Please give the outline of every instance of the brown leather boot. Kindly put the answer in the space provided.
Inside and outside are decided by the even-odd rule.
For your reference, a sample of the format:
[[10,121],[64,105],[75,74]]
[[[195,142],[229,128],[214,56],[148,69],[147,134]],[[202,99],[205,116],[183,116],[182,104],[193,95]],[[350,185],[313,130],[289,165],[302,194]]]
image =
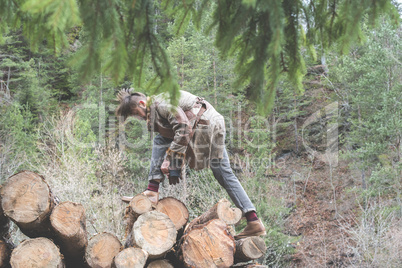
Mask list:
[[[153,206],[156,206],[158,202],[159,198],[159,193],[157,192],[146,190],[142,193],[142,194],[148,197],[148,198],[151,202]],[[130,201],[134,198],[130,196],[123,196],[121,199],[122,201],[126,203],[130,203]]]
[[243,231],[234,237],[236,240],[252,236],[255,236],[266,235],[265,227],[264,226],[260,219],[257,220],[248,222],[247,225]]
[[142,194],[148,197],[148,198],[151,202],[153,206],[156,206],[159,200],[159,192],[149,191],[151,190],[145,190]]
[[123,196],[122,195],[121,200],[126,203],[130,203],[130,201],[134,198],[130,196]]

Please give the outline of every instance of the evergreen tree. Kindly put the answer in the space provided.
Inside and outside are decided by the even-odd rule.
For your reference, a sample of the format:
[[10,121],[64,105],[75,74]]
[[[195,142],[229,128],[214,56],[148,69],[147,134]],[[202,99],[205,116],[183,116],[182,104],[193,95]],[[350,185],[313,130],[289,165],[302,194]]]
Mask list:
[[[349,115],[347,120],[350,132],[346,133],[346,141],[349,146],[348,156],[355,160],[354,164],[362,171],[363,187],[372,186],[366,184],[365,175],[370,175],[372,170],[377,179],[383,174],[384,178],[379,181],[379,185],[389,183],[392,179],[387,170],[393,168],[394,178],[400,177],[401,161],[402,119],[402,98],[401,94],[402,86],[400,78],[402,74],[400,66],[401,59],[401,29],[395,29],[390,25],[389,21],[384,19],[383,23],[374,31],[368,31],[368,45],[355,48],[351,54],[340,59],[336,68],[334,68],[333,78],[337,86],[342,89],[339,93],[342,105],[347,111]],[[368,181],[373,181],[373,176]]]
[[[168,91],[173,102],[177,102],[179,88],[177,78],[166,53],[166,48],[158,34],[159,19],[162,12],[171,16],[175,23],[175,33],[182,34],[192,18],[198,26],[202,21],[202,15],[210,9],[210,1],[206,0],[201,1],[189,0],[180,1],[164,0],[160,3],[161,10],[158,10],[159,1],[139,0],[134,1],[100,0],[78,1],[2,0],[0,12],[0,29],[3,33],[10,27],[15,29],[22,27],[33,48],[37,48],[43,40],[59,54],[68,44],[67,34],[75,25],[83,28],[83,45],[74,58],[73,63],[78,64],[83,78],[88,78],[102,70],[117,82],[122,81],[127,75],[136,82],[137,87],[149,88],[152,93]],[[304,73],[304,61],[300,50],[304,39],[311,49],[316,43],[324,49],[333,43],[339,41],[341,45],[341,51],[346,51],[352,42],[362,40],[361,21],[366,14],[372,22],[382,13],[388,14],[396,21],[399,17],[396,9],[391,0],[370,1],[328,0],[301,1],[295,0],[269,1],[255,0],[219,0],[213,6],[213,21],[209,28],[217,28],[215,44],[224,55],[236,55],[237,61],[236,70],[241,74],[237,82],[250,84],[252,98],[259,101],[261,111],[269,111],[273,106],[275,87],[281,72],[286,72],[298,91],[302,91],[301,79]],[[143,77],[149,59],[155,76],[147,81]],[[149,82],[147,87],[144,82]]]

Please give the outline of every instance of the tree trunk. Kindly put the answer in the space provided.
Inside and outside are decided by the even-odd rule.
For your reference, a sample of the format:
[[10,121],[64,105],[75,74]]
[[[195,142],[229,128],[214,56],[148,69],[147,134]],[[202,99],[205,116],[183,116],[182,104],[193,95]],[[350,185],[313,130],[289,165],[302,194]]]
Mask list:
[[22,232],[29,237],[37,237],[42,236],[49,237],[51,234],[49,216],[56,203],[47,183],[45,181],[43,177],[35,173],[28,171],[23,171],[10,177],[2,188],[1,190],[2,206],[5,215],[15,222]]
[[186,267],[200,268],[207,267],[229,267],[234,264],[235,242],[233,236],[228,233],[228,225],[223,221],[219,219],[214,219],[204,224],[195,226],[182,237],[179,256]]
[[56,267],[58,268],[65,267],[63,262],[63,258],[57,246],[50,240],[46,238],[40,237],[41,238],[29,239],[24,241],[17,247],[12,251],[10,262],[12,267],[47,267],[52,268]]
[[211,209],[204,213],[200,216],[192,221],[186,228],[186,232],[190,230],[195,226],[201,224],[201,225],[213,219],[219,219],[225,222],[226,224],[231,225],[237,224],[241,220],[242,214],[241,210],[237,208],[231,208],[231,203],[226,199],[222,199],[216,203]]
[[164,260],[159,260],[153,261],[146,267],[148,268],[174,268],[174,266],[167,260],[162,259]]
[[5,241],[1,239],[0,240],[0,267],[9,267],[9,263],[11,251],[12,249],[9,244]]
[[85,255],[85,259],[88,265],[95,268],[111,267],[113,262],[113,258],[120,252],[122,246],[120,242],[116,236],[112,234],[104,232],[105,233],[100,233],[94,236],[89,240],[88,245],[86,249]]
[[152,204],[148,197],[143,194],[139,194],[135,196],[134,196],[125,210],[124,221],[125,227],[126,225],[125,232],[125,236],[127,237],[131,231],[134,223],[139,216],[143,214],[152,210]]
[[254,237],[249,237],[235,241],[236,245],[235,257],[236,261],[248,261],[257,259],[263,256],[264,255],[266,250],[266,246],[264,241],[261,237],[253,236]]
[[132,231],[132,237],[134,241],[132,243],[141,248],[149,253],[149,259],[155,259],[163,256],[172,248],[176,241],[176,237],[177,233],[174,223],[170,220],[168,216],[160,212],[156,211],[152,211],[143,214],[139,216],[137,220],[134,224]]
[[189,213],[188,210],[184,204],[179,200],[175,198],[171,197],[167,197],[160,200],[159,201],[156,207],[156,210],[165,214],[171,219],[175,226],[176,230],[179,230],[183,228],[188,221],[189,217]]
[[116,255],[113,262],[113,266],[111,267],[118,268],[141,268],[145,266],[148,257],[148,253],[140,248],[135,248],[131,247],[125,249]]
[[80,204],[67,201],[61,203],[54,208],[50,217],[50,221],[55,233],[57,241],[63,254],[68,260],[78,264],[74,266],[78,266],[80,261],[83,261],[85,253],[85,248],[88,243],[86,228],[85,208]]

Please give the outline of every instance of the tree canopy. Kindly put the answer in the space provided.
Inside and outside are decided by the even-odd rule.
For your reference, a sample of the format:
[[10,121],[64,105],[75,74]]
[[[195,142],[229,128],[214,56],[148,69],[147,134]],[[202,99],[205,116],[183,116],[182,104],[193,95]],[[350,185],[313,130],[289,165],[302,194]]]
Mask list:
[[[167,55],[164,40],[158,32],[158,24],[161,18],[167,22],[173,23],[177,34],[182,34],[190,22],[205,32],[216,30],[215,44],[223,57],[236,56],[237,62],[235,69],[240,74],[236,84],[249,87],[252,99],[257,101],[261,112],[268,112],[272,107],[275,96],[275,87],[281,74],[286,73],[297,91],[302,91],[302,78],[305,72],[304,57],[307,50],[315,58],[317,47],[321,52],[334,44],[339,45],[339,52],[346,52],[352,42],[364,40],[361,28],[362,19],[367,19],[375,24],[380,14],[388,14],[396,24],[399,18],[397,9],[391,0],[364,1],[338,0],[312,0],[308,1],[292,0],[220,0],[216,1],[198,0],[163,0],[159,1],[143,0],[67,0],[63,1],[41,0],[0,0],[0,32],[3,34],[10,30],[22,30],[34,50],[44,41],[56,54],[61,53],[72,41],[72,33],[79,31],[80,50],[71,58],[71,63],[78,66],[83,79],[87,79],[100,72],[107,74],[116,84],[130,78],[135,87],[152,93],[169,92],[173,104],[177,102],[179,89],[177,78]],[[213,9],[213,22],[205,26],[202,19],[205,11]],[[144,68],[153,68],[154,78],[144,78]]]

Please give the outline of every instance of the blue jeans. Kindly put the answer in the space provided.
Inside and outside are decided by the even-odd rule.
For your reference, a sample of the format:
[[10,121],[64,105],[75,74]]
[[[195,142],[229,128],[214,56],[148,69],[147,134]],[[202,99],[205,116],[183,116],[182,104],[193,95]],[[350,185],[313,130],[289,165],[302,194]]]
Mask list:
[[[222,159],[212,159],[210,162],[210,167],[215,178],[219,183],[227,192],[234,204],[245,213],[247,212],[256,210],[250,199],[237,178],[234,174],[230,166],[229,157],[225,148]],[[164,176],[160,169],[164,159],[166,151],[169,147],[173,139],[165,138],[159,134],[154,137],[153,144],[151,162],[150,170],[148,180],[156,179],[163,180]]]

